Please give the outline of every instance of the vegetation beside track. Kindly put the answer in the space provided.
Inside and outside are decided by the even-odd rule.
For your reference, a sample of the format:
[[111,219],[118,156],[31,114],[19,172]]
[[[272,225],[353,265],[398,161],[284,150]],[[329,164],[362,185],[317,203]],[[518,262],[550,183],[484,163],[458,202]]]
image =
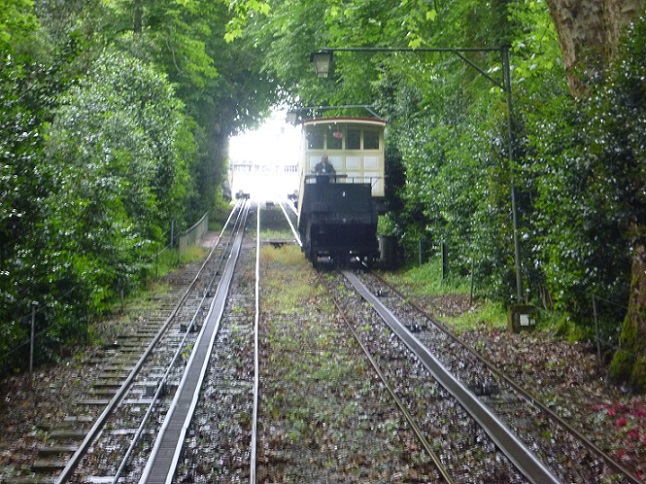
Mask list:
[[460,331],[470,330],[485,325],[491,328],[504,328],[507,324],[506,309],[500,304],[471,294],[471,284],[468,278],[457,276],[452,274],[443,279],[441,261],[434,259],[425,264],[396,271],[381,273],[382,277],[395,286],[399,288],[417,304],[424,308],[431,314],[455,330]]
[[[84,336],[88,318],[104,313],[148,278],[150,262],[174,233],[216,207],[227,172],[227,137],[256,126],[273,105],[293,105],[296,99],[312,100],[315,105],[331,107],[369,101],[381,118],[389,120],[387,175],[390,232],[410,255],[420,248],[447,244],[454,267],[465,274],[476,269],[483,292],[505,305],[517,300],[549,301],[589,336],[598,319],[604,340],[621,347],[612,366],[616,379],[646,390],[645,297],[628,297],[643,292],[646,230],[644,96],[646,22],[642,2],[593,1],[588,15],[571,16],[566,2],[500,2],[411,0],[397,3],[355,0],[349,8],[337,0],[297,1],[163,1],[69,0],[65,2],[9,0],[0,13],[0,273],[0,352],[11,364],[27,355],[13,350],[27,340],[34,303],[40,308],[36,325],[52,353]],[[326,45],[339,47],[328,81],[315,79],[310,67],[310,53]],[[353,46],[396,47],[411,51],[395,55],[380,48],[349,53]],[[439,45],[470,50],[458,56],[432,51]],[[600,312],[592,311],[591,296],[608,300]]]

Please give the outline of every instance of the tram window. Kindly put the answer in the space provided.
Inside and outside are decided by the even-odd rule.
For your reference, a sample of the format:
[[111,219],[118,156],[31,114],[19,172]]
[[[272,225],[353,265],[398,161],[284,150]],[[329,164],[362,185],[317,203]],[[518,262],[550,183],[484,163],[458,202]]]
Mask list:
[[342,144],[343,136],[341,132],[335,136],[335,132],[329,132],[327,138],[327,149],[340,149],[342,148]]
[[347,132],[346,145],[346,149],[351,150],[356,150],[360,149],[360,145],[361,133],[360,129],[349,128]]
[[364,150],[374,150],[379,149],[379,133],[376,131],[372,131],[364,130]]
[[320,130],[316,129],[317,130],[308,130],[307,134],[308,149],[324,149],[324,132]]

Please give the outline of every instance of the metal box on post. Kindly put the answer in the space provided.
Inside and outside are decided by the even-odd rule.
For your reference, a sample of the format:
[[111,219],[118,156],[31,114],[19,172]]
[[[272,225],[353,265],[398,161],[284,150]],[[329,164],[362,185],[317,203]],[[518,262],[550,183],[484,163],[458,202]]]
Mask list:
[[515,333],[526,330],[531,330],[536,327],[538,320],[538,310],[534,306],[528,305],[522,305],[513,305],[510,309],[508,316],[508,330]]

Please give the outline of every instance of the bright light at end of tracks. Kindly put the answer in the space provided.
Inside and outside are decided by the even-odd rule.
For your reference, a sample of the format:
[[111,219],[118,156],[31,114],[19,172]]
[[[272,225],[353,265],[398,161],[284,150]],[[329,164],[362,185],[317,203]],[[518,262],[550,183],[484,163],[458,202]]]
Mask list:
[[230,139],[229,154],[229,180],[233,194],[242,191],[250,194],[251,199],[261,201],[286,199],[287,195],[298,189],[298,172],[297,168],[300,149],[300,128],[286,123],[286,111],[274,111],[269,119],[257,130],[244,132]]

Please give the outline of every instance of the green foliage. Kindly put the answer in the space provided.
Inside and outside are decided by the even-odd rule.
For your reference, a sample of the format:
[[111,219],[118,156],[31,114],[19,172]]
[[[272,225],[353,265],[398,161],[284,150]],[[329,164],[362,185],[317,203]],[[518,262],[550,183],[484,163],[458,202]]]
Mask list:
[[52,71],[46,66],[24,57],[22,63],[17,63],[10,55],[0,59],[0,194],[0,288],[0,355],[23,339],[27,328],[25,320],[20,318],[31,313],[31,302],[37,300],[34,294],[35,277],[31,271],[32,264],[36,263],[25,250],[25,246],[33,241],[35,228],[42,219],[42,198],[46,196],[49,184],[48,176],[42,169],[42,147],[43,139],[42,126],[52,105],[52,91],[46,84]]
[[646,194],[643,187],[646,176],[646,107],[643,101],[646,97],[646,83],[644,79],[646,64],[643,54],[646,47],[646,16],[641,16],[632,24],[626,35],[622,50],[616,63],[611,67],[609,77],[597,94],[591,97],[588,108],[593,143],[590,149],[590,155],[599,161],[592,181],[595,189],[607,191],[607,195],[599,202],[608,214],[614,214],[614,218],[617,223],[642,225],[646,217]]
[[3,352],[25,338],[25,323],[32,301],[38,301],[37,330],[43,330],[41,357],[47,358],[45,347],[57,346],[71,340],[85,340],[89,315],[103,312],[139,284],[151,268],[149,264],[170,218],[182,205],[181,182],[186,176],[176,144],[184,135],[181,108],[166,80],[152,69],[124,55],[107,53],[96,61],[94,69],[55,101],[56,93],[39,88],[50,78],[51,70],[41,66],[14,66],[7,60],[0,86],[3,92],[2,129],[2,190],[13,197],[3,197],[0,207],[0,230],[3,234],[1,279],[2,311]]
[[[591,86],[589,100],[574,102],[569,95],[557,40],[545,1],[492,2],[403,0],[394,5],[374,0],[219,0],[84,0],[52,1],[7,0],[0,14],[0,293],[0,343],[9,347],[25,335],[24,319],[32,300],[40,301],[39,320],[53,346],[83,336],[88,315],[105,310],[144,277],[172,218],[181,229],[207,211],[226,213],[227,206],[218,206],[218,186],[225,176],[228,136],[259,124],[274,102],[311,105],[372,104],[387,121],[388,214],[379,230],[396,235],[412,260],[416,260],[419,241],[430,258],[443,241],[448,244],[452,272],[457,278],[473,271],[479,288],[504,306],[515,298],[514,258],[510,194],[512,179],[516,187],[523,282],[527,299],[554,305],[588,334],[591,326],[590,291],[617,302],[625,299],[634,231],[646,219],[644,194],[646,130],[644,73],[645,21],[641,18],[629,29],[623,50],[602,84]],[[475,64],[495,80],[502,79],[500,52],[465,52],[464,59],[452,53],[336,53],[333,70],[328,80],[314,79],[308,54],[324,47],[495,47],[511,44],[513,100],[512,140],[508,134],[506,94],[469,63]],[[624,312],[619,308],[604,314],[604,334],[612,335]]]
[[38,21],[33,11],[33,2],[30,0],[4,0],[0,12],[0,55],[4,56],[9,52],[16,52],[28,47],[27,41],[34,40],[32,36],[38,25]]
[[[612,119],[592,114],[591,108],[570,99],[555,31],[546,3],[529,0],[513,3],[501,1],[486,5],[460,0],[439,5],[420,1],[402,1],[395,9],[370,0],[354,1],[296,2],[288,0],[273,3],[267,18],[250,17],[241,36],[251,35],[266,52],[266,63],[296,98],[307,104],[373,103],[389,122],[388,135],[389,151],[397,154],[406,173],[406,181],[388,196],[395,212],[388,216],[388,232],[397,234],[410,256],[416,258],[420,239],[425,250],[448,243],[453,272],[466,275],[474,264],[478,286],[486,288],[490,296],[508,305],[516,296],[510,186],[515,182],[523,281],[526,299],[556,306],[579,323],[590,324],[590,291],[595,290],[620,301],[625,293],[628,257],[626,239],[627,222],[641,214],[625,212],[626,197],[618,187],[631,187],[641,176],[630,177],[630,171],[594,151],[620,152],[635,144],[635,135],[617,136],[615,132],[602,130],[625,123],[609,109],[615,99],[598,100]],[[503,44],[512,45],[513,119],[513,164],[509,160],[506,98],[499,88],[454,54],[364,53],[336,52],[333,72],[327,81],[314,79],[308,61],[309,53],[324,47],[491,47]],[[464,55],[495,79],[501,79],[500,53],[473,52]],[[606,316],[608,321],[616,321],[618,310]],[[644,118],[633,112],[634,123]],[[607,198],[608,188],[618,195]]]
[[442,262],[436,257],[421,266],[408,269],[398,277],[398,282],[403,284],[412,289],[415,294],[440,295],[456,293],[468,294],[470,289],[469,279],[451,274],[442,280]]
[[179,2],[168,0],[159,1],[141,0],[135,2],[117,0],[105,2],[107,7],[106,16],[114,24],[119,35],[114,39],[117,44],[131,50],[134,55],[163,67],[173,82],[194,89],[204,88],[208,79],[216,77],[218,72],[214,65],[213,57],[207,53],[206,41],[212,34],[209,22],[213,11],[212,2],[193,0]]
[[581,115],[576,115],[575,107],[570,103],[562,106],[560,120],[541,121],[542,130],[533,142],[538,163],[533,168],[537,190],[535,226],[536,230],[536,243],[535,250],[546,263],[543,270],[559,305],[563,304],[565,310],[573,302],[583,297],[595,281],[594,272],[599,265],[599,259],[604,257],[605,249],[591,244],[591,239],[599,234],[599,229],[607,225],[604,213],[589,207],[597,195],[586,186],[589,180],[591,164],[582,156],[581,149],[588,141],[584,130],[585,122]]
[[607,177],[602,187],[608,191],[604,199],[608,208],[619,212],[614,219],[618,222],[627,224],[626,238],[634,259],[630,285],[631,303],[623,324],[619,349],[612,362],[611,373],[616,380],[628,382],[637,391],[646,392],[646,338],[643,325],[646,315],[642,297],[636,294],[643,286],[643,249],[646,245],[644,222],[646,218],[646,193],[644,189],[646,170],[646,108],[643,103],[646,93],[646,83],[644,79],[646,64],[643,53],[646,46],[646,16],[643,12],[628,29],[623,48],[607,82],[600,94],[592,99],[593,113],[592,124],[599,136],[592,151],[607,164],[598,170]]
[[247,127],[257,125],[272,104],[274,87],[268,77],[260,73],[259,58],[252,45],[241,41],[229,46],[224,40],[225,28],[232,15],[224,3],[205,0],[165,1],[139,0],[135,2],[120,0],[103,1],[103,20],[109,27],[105,42],[119,50],[125,51],[144,62],[154,64],[159,72],[164,72],[175,89],[176,96],[182,100],[189,118],[184,118],[178,148],[187,168],[187,176],[182,184],[187,200],[178,224],[184,228],[182,218],[193,222],[205,212],[215,209],[218,198],[218,187],[226,177],[227,140],[229,135]]
[[182,124],[181,108],[164,78],[134,59],[118,54],[109,53],[97,59],[95,70],[65,95],[49,134],[47,167],[52,181],[52,193],[44,201],[47,212],[43,228],[48,235],[48,243],[80,278],[94,298],[93,309],[102,311],[115,294],[136,284],[161,237],[164,228],[181,203],[176,185],[178,176],[184,169],[178,157],[175,143]]
[[[424,265],[408,269],[399,273],[384,274],[386,278],[397,285],[405,286],[408,293],[423,300],[430,298],[440,298],[447,296],[461,301],[470,296],[470,278],[451,274],[442,280],[442,272],[441,261],[436,257]],[[457,316],[443,316],[442,320],[449,325],[456,331],[471,330],[485,325],[492,328],[504,328],[507,324],[507,311],[504,305],[484,299],[479,299],[472,309]]]
[[[577,104],[564,100],[545,103],[531,118],[533,134],[529,142],[537,160],[530,172],[534,180],[537,195],[534,221],[536,233],[534,249],[556,302],[579,323],[591,322],[588,294],[594,291],[606,298],[620,303],[626,300],[630,270],[630,227],[646,219],[646,206],[641,185],[645,175],[644,150],[644,122],[646,118],[643,106],[644,88],[642,77],[646,66],[643,60],[644,39],[643,20],[639,20],[628,34],[624,52],[609,72],[605,83],[592,87],[593,93],[586,101]],[[613,313],[614,325],[623,318],[620,308]]]
[[482,328],[483,326],[490,329],[495,328],[503,329],[507,327],[508,309],[502,304],[484,300],[478,302],[476,309],[466,312],[456,317],[447,317],[446,321],[451,327],[455,331],[459,332]]
[[86,326],[91,315],[105,311],[139,285],[154,268],[154,256],[166,236],[171,219],[180,230],[217,206],[220,182],[226,177],[227,138],[231,133],[258,124],[275,98],[276,86],[270,75],[261,72],[262,55],[252,41],[242,40],[229,47],[224,40],[225,29],[233,14],[223,3],[204,0],[136,0],[51,0],[44,1],[8,0],[0,13],[0,190],[0,322],[0,354],[24,339],[31,301],[39,301],[37,324],[49,348],[86,336]]
[[392,214],[388,213],[388,214],[379,216],[378,221],[377,234],[380,236],[392,236],[396,235],[397,230],[397,226]]

